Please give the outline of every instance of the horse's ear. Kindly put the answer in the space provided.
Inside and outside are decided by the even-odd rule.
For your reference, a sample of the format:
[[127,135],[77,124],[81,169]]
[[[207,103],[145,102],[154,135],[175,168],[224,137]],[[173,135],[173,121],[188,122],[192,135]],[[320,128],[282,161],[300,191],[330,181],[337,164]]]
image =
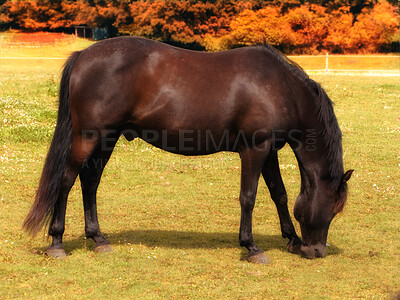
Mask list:
[[352,174],[354,171],[352,168],[351,170],[349,170],[343,175],[342,179],[342,183],[345,183],[346,182],[351,178]]

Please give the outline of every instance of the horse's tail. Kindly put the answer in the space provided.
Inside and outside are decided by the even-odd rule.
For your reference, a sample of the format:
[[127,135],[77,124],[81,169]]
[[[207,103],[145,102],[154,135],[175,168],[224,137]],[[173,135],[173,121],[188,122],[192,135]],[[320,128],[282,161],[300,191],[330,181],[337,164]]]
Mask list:
[[47,226],[53,215],[55,205],[57,201],[62,178],[70,152],[72,141],[72,128],[70,107],[69,98],[69,85],[71,73],[74,65],[81,52],[74,52],[65,63],[60,84],[59,101],[59,105],[57,122],[53,138],[47,156],[34,202],[23,224],[23,228],[34,237],[40,231],[43,226]]

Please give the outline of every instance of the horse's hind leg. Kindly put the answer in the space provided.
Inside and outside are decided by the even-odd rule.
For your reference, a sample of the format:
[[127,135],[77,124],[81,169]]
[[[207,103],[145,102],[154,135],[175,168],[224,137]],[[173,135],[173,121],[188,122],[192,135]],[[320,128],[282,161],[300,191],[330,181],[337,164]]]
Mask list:
[[247,259],[251,262],[263,264],[269,263],[269,259],[265,255],[261,249],[254,243],[252,232],[252,214],[255,203],[259,177],[260,177],[261,170],[269,151],[269,147],[266,146],[264,149],[268,149],[268,150],[261,150],[249,148],[245,148],[240,151],[241,163],[241,186],[240,195],[241,215],[239,239],[241,246],[246,247],[249,251]]
[[278,159],[277,153],[276,151],[271,153],[266,162],[262,170],[262,174],[271,194],[271,197],[275,204],[276,205],[280,221],[282,236],[289,239],[287,246],[288,250],[293,253],[299,253],[302,242],[300,238],[297,235],[290,216],[288,209],[287,202],[288,200],[287,195],[281,176]]
[[111,252],[112,248],[102,234],[100,230],[97,216],[96,195],[97,190],[101,177],[103,171],[110,157],[116,143],[120,135],[116,133],[111,135],[110,135],[105,139],[108,143],[101,143],[96,149],[88,160],[84,164],[79,174],[81,182],[84,207],[85,223],[85,234],[86,238],[92,238],[95,243],[94,251],[98,252]]
[[63,248],[62,239],[65,227],[65,218],[67,199],[69,192],[73,185],[81,167],[86,158],[90,156],[97,144],[99,139],[85,139],[80,136],[74,136],[72,141],[70,157],[65,168],[61,183],[60,184],[59,196],[54,208],[53,215],[49,228],[49,234],[52,238],[52,243],[46,251],[47,255],[54,257],[64,258],[66,255]]

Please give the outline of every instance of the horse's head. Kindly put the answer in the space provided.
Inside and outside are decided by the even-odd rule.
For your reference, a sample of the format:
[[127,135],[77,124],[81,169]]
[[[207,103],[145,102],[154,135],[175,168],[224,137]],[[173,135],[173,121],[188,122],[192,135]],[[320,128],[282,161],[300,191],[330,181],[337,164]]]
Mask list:
[[319,181],[316,187],[306,189],[299,195],[296,201],[294,209],[294,216],[300,224],[303,243],[300,250],[302,256],[311,259],[317,257],[324,257],[326,254],[326,244],[329,226],[335,215],[343,209],[347,196],[347,182],[351,177],[353,170],[348,170],[343,176],[338,189],[333,191],[328,181]]

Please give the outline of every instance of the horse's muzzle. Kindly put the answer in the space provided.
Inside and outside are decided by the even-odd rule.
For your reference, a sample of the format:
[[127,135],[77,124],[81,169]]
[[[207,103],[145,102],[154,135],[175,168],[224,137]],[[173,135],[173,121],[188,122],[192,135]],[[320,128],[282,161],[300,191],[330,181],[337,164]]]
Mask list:
[[309,245],[311,246],[302,245],[300,249],[301,256],[308,259],[312,259],[314,258],[321,257],[319,258],[325,257],[326,253],[326,246],[321,244],[317,244],[315,245]]

